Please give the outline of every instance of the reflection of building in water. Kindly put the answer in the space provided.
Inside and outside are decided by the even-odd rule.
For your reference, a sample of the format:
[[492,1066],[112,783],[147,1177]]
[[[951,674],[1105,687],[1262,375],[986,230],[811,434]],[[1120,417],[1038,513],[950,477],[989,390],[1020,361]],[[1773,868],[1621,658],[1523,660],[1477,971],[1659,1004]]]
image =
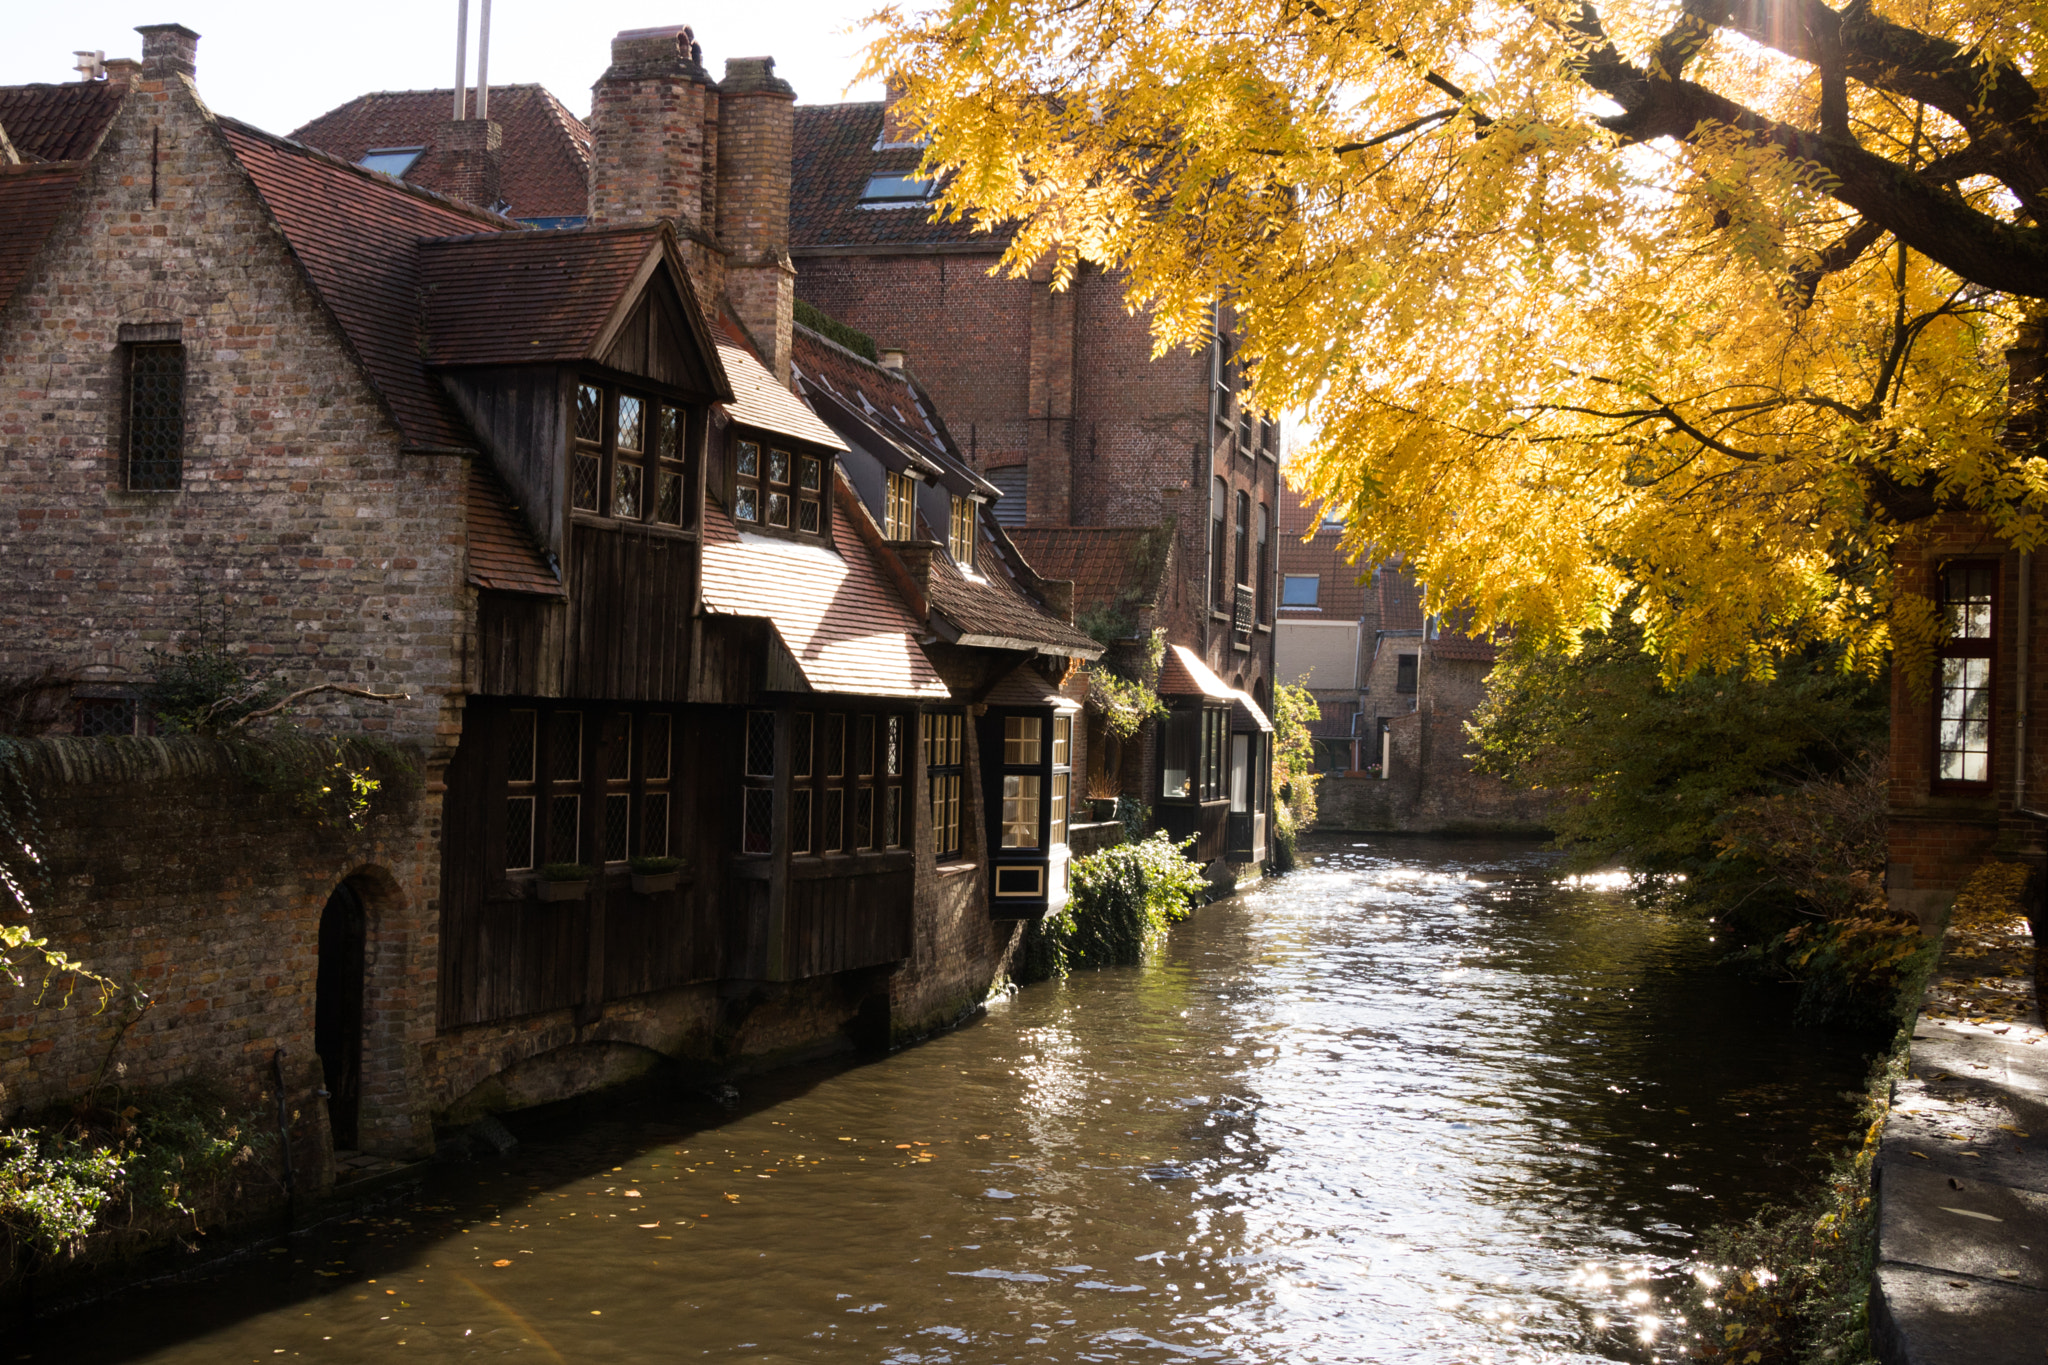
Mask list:
[[1392,558],[1362,573],[1342,549],[1343,521],[1282,487],[1279,549],[1280,603],[1275,642],[1276,678],[1309,687],[1323,715],[1312,726],[1321,785],[1321,823],[1335,828],[1428,830],[1465,825],[1536,826],[1544,820],[1544,800],[1474,770],[1464,729],[1485,693],[1485,681],[1498,651],[1492,639],[1472,638],[1424,612],[1422,587]]

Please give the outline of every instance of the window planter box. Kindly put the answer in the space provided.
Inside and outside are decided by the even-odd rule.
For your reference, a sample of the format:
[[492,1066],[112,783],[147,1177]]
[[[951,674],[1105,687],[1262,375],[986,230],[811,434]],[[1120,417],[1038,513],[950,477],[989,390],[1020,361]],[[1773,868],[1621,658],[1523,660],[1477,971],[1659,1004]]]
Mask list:
[[1111,798],[1090,798],[1090,806],[1093,819],[1099,822],[1115,820],[1119,802],[1117,798]]
[[671,891],[678,886],[681,876],[680,870],[672,870],[664,872],[650,873],[631,872],[631,889],[637,894],[653,894]]
[[545,902],[579,902],[586,899],[589,886],[589,880],[557,881],[542,879],[535,883],[537,898]]

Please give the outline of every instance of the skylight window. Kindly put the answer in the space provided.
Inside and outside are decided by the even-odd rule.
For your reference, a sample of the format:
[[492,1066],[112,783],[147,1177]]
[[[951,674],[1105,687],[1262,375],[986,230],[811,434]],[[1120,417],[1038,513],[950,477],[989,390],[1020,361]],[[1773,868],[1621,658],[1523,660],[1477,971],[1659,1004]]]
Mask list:
[[860,202],[870,205],[918,204],[926,201],[930,196],[934,181],[909,173],[888,173],[871,175]]
[[419,146],[407,147],[379,148],[370,149],[361,159],[358,164],[366,168],[396,177],[403,177],[414,165],[426,148]]

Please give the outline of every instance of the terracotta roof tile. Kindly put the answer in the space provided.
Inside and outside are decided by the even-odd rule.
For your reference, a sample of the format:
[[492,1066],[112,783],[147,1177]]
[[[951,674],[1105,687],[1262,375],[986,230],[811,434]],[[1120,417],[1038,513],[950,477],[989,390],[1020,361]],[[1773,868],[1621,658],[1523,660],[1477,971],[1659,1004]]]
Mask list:
[[1142,609],[1156,606],[1166,579],[1173,538],[1172,523],[1140,527],[1010,527],[1007,534],[1036,574],[1049,580],[1071,579],[1075,584],[1075,612]]
[[566,362],[590,358],[601,331],[648,257],[662,250],[663,230],[658,222],[619,229],[489,233],[421,242],[419,275],[426,316],[429,364],[504,364]]
[[544,556],[535,538],[486,457],[472,459],[467,495],[468,582],[481,588],[563,596],[563,587]]
[[793,249],[854,245],[958,243],[983,246],[993,255],[1007,245],[1008,230],[977,234],[967,222],[932,222],[929,208],[919,205],[896,208],[866,208],[859,202],[872,174],[908,172],[917,166],[923,153],[917,146],[877,149],[884,107],[881,101],[797,107],[793,132],[790,242]]
[[1492,663],[1498,658],[1498,646],[1491,639],[1477,639],[1461,634],[1447,634],[1430,643],[1429,652],[1433,657],[1452,660],[1466,660]]
[[[541,85],[526,85],[491,86],[490,115],[503,128],[501,190],[509,215],[523,219],[583,218],[587,214],[590,135],[586,126]],[[292,139],[319,148],[353,164],[374,148],[419,147],[426,149],[405,179],[437,192],[446,188],[435,174],[434,157],[438,136],[452,114],[453,90],[424,90],[367,93],[310,121],[291,134]],[[475,108],[473,92],[466,107]]]
[[[704,517],[703,596],[706,611],[769,620],[815,691],[944,700],[949,691],[915,640],[919,626],[857,534],[840,533],[837,549],[741,532],[715,502],[707,502]],[[858,515],[858,499],[841,476],[837,483],[835,516]]]
[[472,442],[423,364],[418,240],[514,227],[508,220],[406,186],[224,117],[220,122],[230,146],[255,183],[296,255],[390,408],[409,444],[467,448]]
[[729,318],[721,317],[713,332],[717,350],[734,393],[734,400],[721,406],[734,421],[842,452],[848,448],[844,440],[820,419],[794,392],[779,383],[743,338],[740,329]]
[[1240,694],[1227,686],[1192,650],[1180,645],[1168,645],[1163,659],[1156,690],[1162,695],[1199,695],[1235,703]]
[[1395,563],[1389,562],[1380,569],[1376,578],[1379,614],[1377,629],[1384,631],[1422,631],[1426,625],[1422,607],[1422,588]]
[[57,219],[69,203],[84,167],[76,162],[53,165],[0,166],[0,308],[5,306],[37,255]]
[[[1077,628],[1059,619],[1024,593],[1003,572],[964,573],[944,551],[934,551],[928,585],[930,605],[965,636],[979,636],[1024,642],[1074,657],[1096,657],[1103,647]],[[984,540],[980,549],[994,554],[991,543]]]
[[127,86],[108,81],[81,82],[0,87],[0,128],[25,161],[46,162],[85,160],[96,150],[126,94]]

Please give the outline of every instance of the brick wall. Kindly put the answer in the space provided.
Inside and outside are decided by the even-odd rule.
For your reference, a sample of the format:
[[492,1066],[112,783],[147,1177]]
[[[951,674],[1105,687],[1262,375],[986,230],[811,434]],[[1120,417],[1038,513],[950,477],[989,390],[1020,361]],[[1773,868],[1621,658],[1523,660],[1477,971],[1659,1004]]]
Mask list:
[[[2020,795],[2016,789],[2020,557],[1975,519],[1949,513],[1916,525],[1893,551],[1897,596],[1937,599],[1941,565],[1952,559],[1994,560],[1999,564],[1993,687],[1992,788],[1983,794],[1935,790],[1935,664],[1900,661],[1892,672],[1887,893],[1894,908],[1915,915],[1926,927],[1935,927],[1969,872],[1995,849],[2010,855],[2037,854],[2039,837],[2030,818],[2017,814]],[[2039,758],[2039,736],[2030,739],[2025,804],[2041,808],[2048,771]],[[2048,681],[2037,666],[2029,679],[2029,711],[2038,716],[2048,701]],[[2041,604],[2048,580],[2037,561],[2030,595]]]
[[112,1054],[122,1084],[147,1087],[197,1075],[215,1077],[253,1101],[270,1090],[273,1050],[284,1047],[298,1133],[324,1152],[328,1139],[312,1030],[321,913],[335,887],[347,879],[362,893],[369,915],[362,1123],[365,1146],[416,1153],[430,1146],[416,1052],[430,1028],[437,946],[423,910],[438,893],[438,795],[391,790],[364,832],[312,819],[291,790],[267,789],[238,775],[223,747],[205,740],[50,739],[25,744],[26,774],[38,805],[47,883],[34,891],[36,929],[56,947],[102,973],[145,990],[154,1002],[114,1045],[130,1012],[95,1013],[96,997],[37,998],[37,989],[0,989],[0,1114],[9,1117],[77,1097]]
[[[0,318],[0,498],[8,510],[0,557],[0,677],[44,673],[107,684],[143,680],[155,671],[145,650],[174,648],[198,612],[226,607],[228,640],[294,685],[331,681],[411,695],[395,707],[319,698],[302,710],[317,721],[431,743],[453,737],[469,591],[463,585],[465,468],[459,459],[399,455],[399,437],[184,77],[135,83],[68,215]],[[184,342],[186,423],[183,486],[174,492],[125,492],[122,478],[123,324],[176,325]]]

